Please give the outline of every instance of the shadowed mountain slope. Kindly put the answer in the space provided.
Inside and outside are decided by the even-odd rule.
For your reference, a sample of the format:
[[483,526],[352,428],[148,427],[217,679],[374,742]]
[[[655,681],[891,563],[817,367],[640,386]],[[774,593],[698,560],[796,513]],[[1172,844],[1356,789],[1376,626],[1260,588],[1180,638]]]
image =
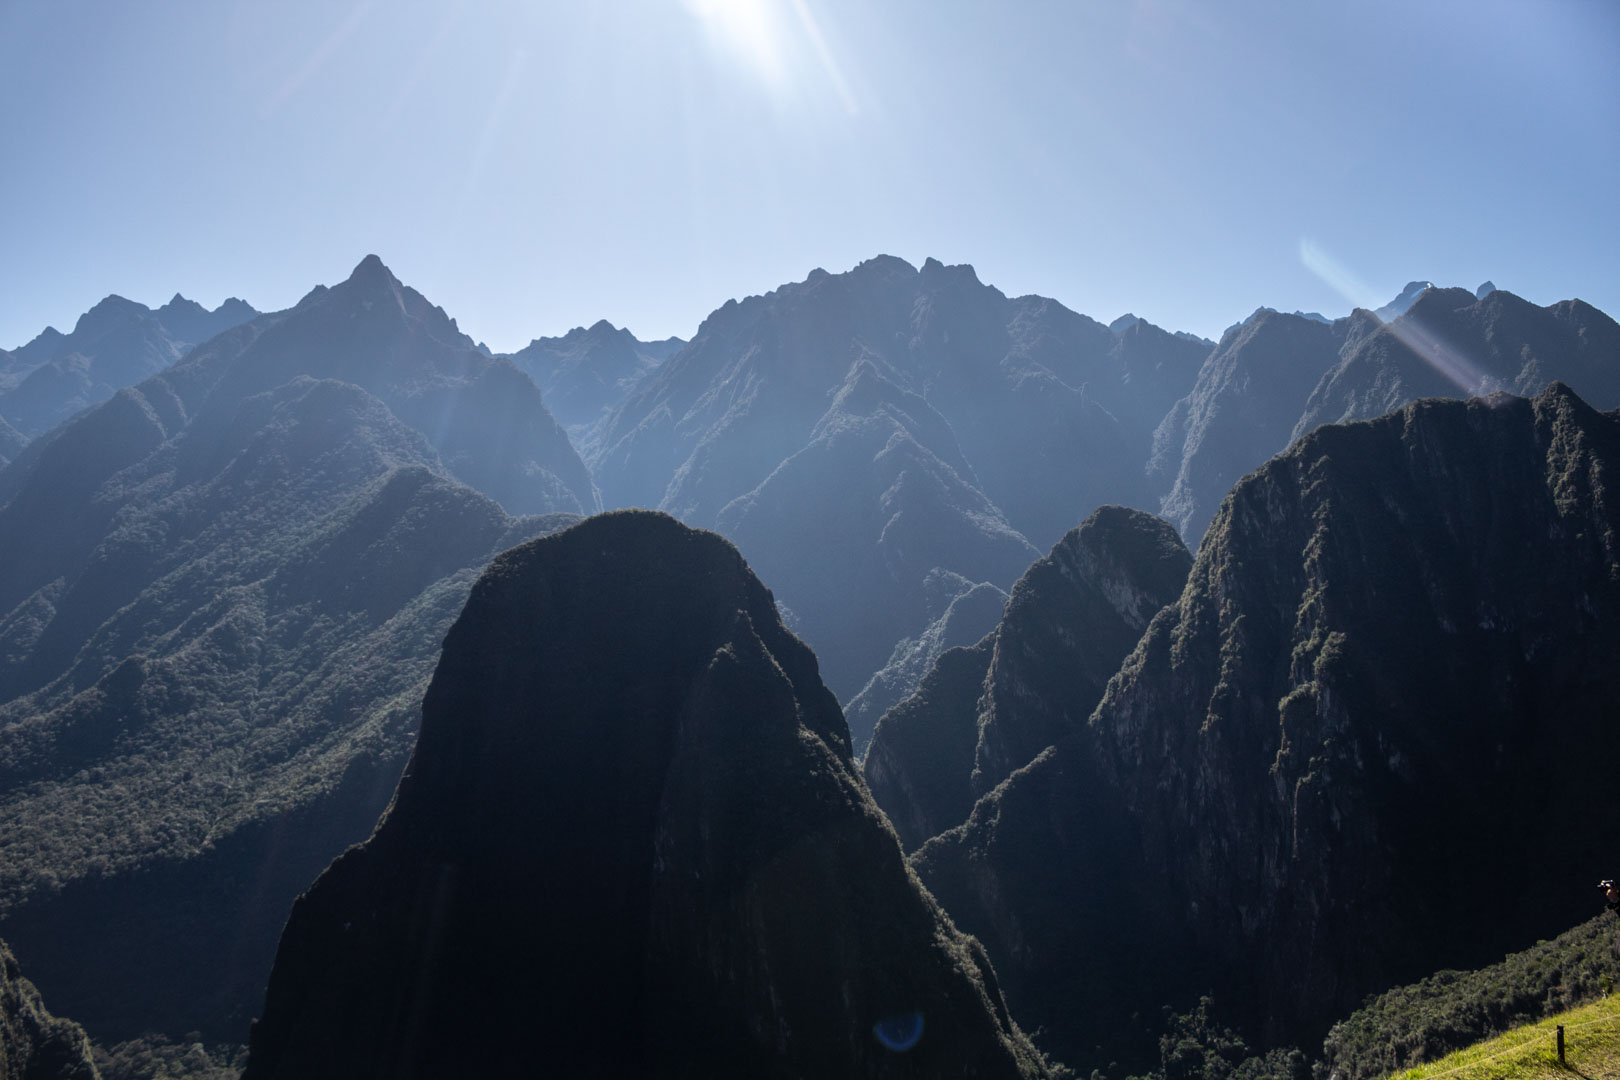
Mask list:
[[22,974],[15,958],[4,942],[0,942],[0,1076],[8,1080],[99,1080],[86,1034],[78,1025],[52,1015],[46,1008],[38,991]]
[[[888,661],[844,708],[852,732],[871,732],[884,713],[917,690],[921,681],[946,651],[974,644],[998,626],[1009,595],[1001,589],[988,583],[968,586],[964,579],[952,580],[941,573],[924,582],[934,599],[934,609],[943,604],[944,609],[919,635],[900,639]],[[861,749],[861,737],[857,737],[857,749]]]
[[[1372,422],[1320,428],[1240,483],[1217,514],[1179,601],[1157,615],[1089,720],[984,798],[966,825],[928,842],[912,863],[961,925],[986,941],[1018,1015],[1047,1029],[1052,1050],[1078,1065],[1108,1051],[1136,1013],[1189,1004],[1211,988],[1241,1027],[1274,1043],[1308,1044],[1370,992],[1449,966],[1472,966],[1573,922],[1588,904],[1587,867],[1607,865],[1620,811],[1607,795],[1619,746],[1620,511],[1610,479],[1620,461],[1620,415],[1597,413],[1557,383],[1534,400],[1423,401]],[[1472,887],[1500,850],[1538,850],[1545,871]]]
[[292,897],[340,850],[369,833],[411,746],[418,700],[444,632],[477,574],[494,553],[573,518],[511,518],[494,502],[450,478],[428,441],[353,383],[300,377],[232,403],[218,394],[191,413],[162,377],[123,391],[40,442],[0,515],[0,927],[54,1002],[109,1042],[151,1031],[239,1039],[262,991],[277,935]]
[[910,851],[934,835],[965,821],[976,799],[1083,722],[1102,696],[1105,686],[1158,610],[1177,599],[1193,560],[1168,523],[1142,511],[1109,505],[1094,512],[1019,578],[995,632],[971,649],[956,649],[942,656],[915,696],[890,710],[880,721],[864,763],[865,779]]
[[[781,626],[773,600],[729,543],[656,514],[607,514],[501,556],[479,582],[451,632],[425,701],[422,735],[388,814],[370,840],[337,860],[296,905],[282,940],[262,1019],[254,1027],[247,1077],[504,1075],[544,1064],[558,1074],[608,1076],[1022,1076],[1043,1070],[1005,1012],[990,968],[907,873],[897,842],[857,777],[838,703],[819,681],[814,655]],[[920,1017],[921,1039],[902,1053],[879,1040],[912,1034]]]

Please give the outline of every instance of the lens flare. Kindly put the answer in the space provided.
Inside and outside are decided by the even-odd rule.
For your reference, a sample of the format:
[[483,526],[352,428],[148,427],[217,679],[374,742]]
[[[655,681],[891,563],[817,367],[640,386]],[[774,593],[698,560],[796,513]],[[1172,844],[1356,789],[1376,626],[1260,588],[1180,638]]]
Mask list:
[[915,1047],[922,1037],[924,1025],[924,1019],[921,1012],[908,1012],[882,1018],[873,1027],[874,1035],[881,1044],[890,1051],[905,1052]]
[[[1413,318],[1398,317],[1385,325],[1404,346],[1467,396],[1482,395],[1501,388],[1476,364],[1428,327]],[[1309,238],[1301,238],[1299,254],[1302,264],[1354,306],[1373,312],[1378,305],[1375,296],[1357,276]]]

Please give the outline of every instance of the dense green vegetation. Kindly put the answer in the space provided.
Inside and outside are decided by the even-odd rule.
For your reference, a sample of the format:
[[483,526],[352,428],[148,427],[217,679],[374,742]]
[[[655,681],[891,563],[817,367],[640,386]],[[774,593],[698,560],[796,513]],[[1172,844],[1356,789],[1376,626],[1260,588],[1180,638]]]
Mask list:
[[1607,913],[1491,966],[1473,972],[1441,971],[1413,984],[1378,995],[1344,1021],[1334,1025],[1325,1041],[1321,1069],[1345,1080],[1365,1080],[1440,1057],[1491,1036],[1612,993],[1620,977],[1620,961],[1615,958],[1620,921]]
[[[1550,1080],[1567,1077],[1615,1076],[1620,1067],[1620,998],[1607,996],[1603,1000],[1556,1015],[1456,1052],[1429,1064],[1397,1074],[1397,1080],[1428,1080],[1446,1077],[1455,1080]],[[1557,1027],[1565,1028],[1565,1054],[1561,1062],[1557,1050]]]

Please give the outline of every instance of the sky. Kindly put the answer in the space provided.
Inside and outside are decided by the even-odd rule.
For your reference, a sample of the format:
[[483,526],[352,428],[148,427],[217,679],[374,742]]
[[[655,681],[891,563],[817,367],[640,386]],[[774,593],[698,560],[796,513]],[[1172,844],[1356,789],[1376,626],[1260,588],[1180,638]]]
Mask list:
[[265,311],[291,306],[314,285],[339,282],[369,252],[499,352],[605,318],[645,339],[692,334],[713,308],[823,269],[839,273],[878,253],[975,265],[979,278],[1011,295],[1039,293],[1105,322],[1129,310],[1164,327],[1213,336],[1260,305],[1335,315],[1387,301],[1413,278],[1472,288],[1488,279],[1541,305],[1576,296],[1620,317],[1620,4],[1610,0],[1220,0],[482,0],[464,3],[399,0],[0,0],[0,349],[21,345],[49,324],[62,330],[109,292],[156,306],[178,291],[211,307],[234,295]]

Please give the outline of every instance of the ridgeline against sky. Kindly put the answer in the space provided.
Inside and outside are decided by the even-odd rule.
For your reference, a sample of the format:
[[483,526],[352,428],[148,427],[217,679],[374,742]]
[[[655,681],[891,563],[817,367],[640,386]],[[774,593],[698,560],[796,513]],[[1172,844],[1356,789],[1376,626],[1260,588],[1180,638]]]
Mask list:
[[715,303],[760,292],[818,265],[837,272],[877,252],[973,264],[1012,295],[1037,291],[1107,321],[1128,310],[1167,328],[1211,336],[1259,303],[1335,316],[1388,299],[1413,274],[1471,286],[1489,276],[1538,305],[1573,297],[1620,311],[1615,191],[1620,155],[1620,7],[1590,0],[1275,5],[1161,0],[1081,5],[1042,0],[995,6],[950,0],[616,0],[611,4],[290,3],[268,5],[8,4],[0,12],[0,141],[11,167],[1,171],[0,348],[16,348],[48,323],[66,333],[77,314],[113,291],[155,307],[177,289],[211,308],[234,292],[262,310],[280,310],[369,251],[460,318],[469,335],[503,351],[604,317],[647,340],[689,335]]

